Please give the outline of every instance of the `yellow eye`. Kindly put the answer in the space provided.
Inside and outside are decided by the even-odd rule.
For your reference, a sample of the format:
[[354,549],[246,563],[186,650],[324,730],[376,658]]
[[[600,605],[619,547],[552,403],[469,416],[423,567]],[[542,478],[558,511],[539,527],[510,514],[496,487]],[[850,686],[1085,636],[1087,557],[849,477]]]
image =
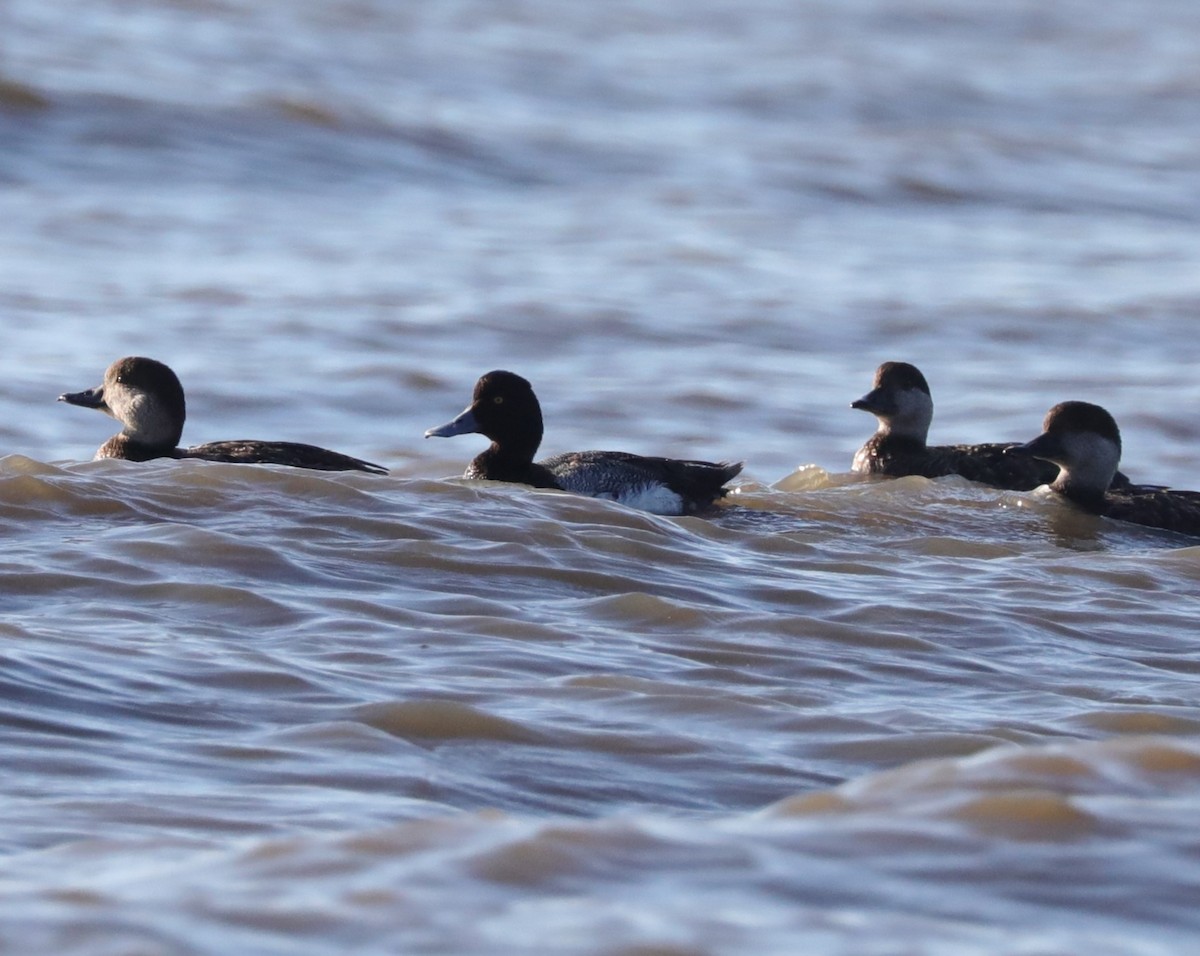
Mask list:
[[504,396],[494,396],[493,401],[496,405],[503,404],[504,400]]

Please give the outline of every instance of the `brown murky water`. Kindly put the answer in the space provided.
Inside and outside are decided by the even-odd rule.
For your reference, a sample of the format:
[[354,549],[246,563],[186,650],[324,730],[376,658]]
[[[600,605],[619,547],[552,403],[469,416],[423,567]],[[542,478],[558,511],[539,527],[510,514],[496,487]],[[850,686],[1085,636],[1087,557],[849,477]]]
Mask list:
[[[849,407],[882,359],[913,360],[931,379],[937,441],[1030,439],[1049,405],[1068,397],[1103,402],[1124,427],[1126,472],[1138,480],[1197,487],[1197,234],[1200,8],[1190,3],[812,3],[459,3],[55,4],[16,0],[0,35],[0,300],[5,346],[0,391],[0,951],[16,953],[499,953],[1180,954],[1198,938],[1200,767],[1200,552],[1192,539],[1079,516],[1041,495],[998,492],[953,479],[862,483],[844,472],[873,423]],[[481,442],[419,438],[462,408],[477,374],[506,366],[532,379],[546,408],[546,453],[594,447],[748,462],[743,482],[713,519],[653,517],[602,501],[453,479]],[[316,442],[392,466],[388,478],[182,462],[88,462],[114,423],[53,398],[95,384],[111,359],[134,352],[168,361],[188,389],[188,443],[248,436]]]

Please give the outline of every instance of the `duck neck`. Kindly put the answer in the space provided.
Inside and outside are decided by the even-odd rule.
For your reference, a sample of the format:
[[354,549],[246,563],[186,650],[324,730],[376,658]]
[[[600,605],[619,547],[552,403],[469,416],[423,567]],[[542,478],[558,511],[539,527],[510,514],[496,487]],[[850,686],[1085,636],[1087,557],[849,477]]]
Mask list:
[[1086,510],[1099,514],[1104,508],[1106,501],[1106,487],[1090,480],[1082,480],[1063,467],[1057,479],[1049,486],[1055,491]]

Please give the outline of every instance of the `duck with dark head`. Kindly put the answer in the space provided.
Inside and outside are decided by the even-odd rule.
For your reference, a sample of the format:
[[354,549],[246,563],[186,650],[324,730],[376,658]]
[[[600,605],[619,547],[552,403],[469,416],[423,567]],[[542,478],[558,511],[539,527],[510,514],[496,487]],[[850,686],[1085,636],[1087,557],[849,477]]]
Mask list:
[[572,452],[534,461],[543,436],[543,420],[540,404],[529,382],[513,372],[498,370],[485,374],[476,383],[470,405],[453,421],[425,431],[425,437],[447,437],[477,432],[491,440],[491,445],[470,462],[463,477],[511,482],[615,500],[654,513],[669,515],[692,514],[705,510],[727,493],[724,485],[741,471],[742,463],[696,461],[643,456],[623,452],[601,451]]

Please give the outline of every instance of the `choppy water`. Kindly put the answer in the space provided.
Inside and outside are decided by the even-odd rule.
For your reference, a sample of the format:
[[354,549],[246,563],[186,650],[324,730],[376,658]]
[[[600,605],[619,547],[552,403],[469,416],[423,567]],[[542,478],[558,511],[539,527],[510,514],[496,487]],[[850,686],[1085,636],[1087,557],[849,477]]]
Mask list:
[[[1200,8],[1188,0],[1110,3],[752,2],[123,3],[11,1],[0,15],[0,449],[0,953],[504,953],[1177,954],[1200,939],[1198,551],[1191,539],[1070,514],[1053,501],[946,480],[862,483],[844,473],[873,422],[848,408],[884,358],[917,362],[931,379],[937,441],[1032,438],[1047,406],[1070,397],[1102,402],[1122,423],[1130,477],[1197,488],[1197,307],[1200,303]],[[481,443],[419,437],[463,408],[477,374],[506,366],[534,380],[547,414],[546,452],[592,447],[748,461],[743,485],[716,519],[659,518],[595,500],[452,480]],[[180,462],[88,462],[113,423],[53,398],[97,383],[109,360],[136,352],[175,366],[189,393],[188,443],[250,436],[316,442],[392,466],[389,478]]]

